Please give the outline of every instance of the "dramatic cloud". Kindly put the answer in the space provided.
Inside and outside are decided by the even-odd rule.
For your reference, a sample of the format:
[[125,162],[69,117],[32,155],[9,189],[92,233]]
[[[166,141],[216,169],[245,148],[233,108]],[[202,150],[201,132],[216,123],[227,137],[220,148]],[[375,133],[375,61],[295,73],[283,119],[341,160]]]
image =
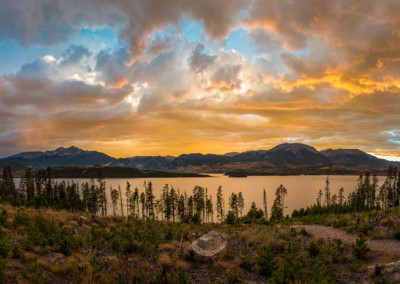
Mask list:
[[[179,154],[185,152],[222,152],[267,148],[289,141],[308,143],[319,148],[357,148],[380,155],[400,157],[400,4],[393,0],[326,0],[285,1],[279,0],[231,0],[213,1],[160,0],[138,1],[47,0],[19,1],[3,0],[0,9],[0,36],[38,55],[26,61],[17,73],[0,76],[0,156],[21,150],[44,149],[73,144],[90,149],[102,150],[116,156],[151,154]],[[111,45],[105,38],[101,45],[92,45],[105,28],[115,34],[115,45]]]

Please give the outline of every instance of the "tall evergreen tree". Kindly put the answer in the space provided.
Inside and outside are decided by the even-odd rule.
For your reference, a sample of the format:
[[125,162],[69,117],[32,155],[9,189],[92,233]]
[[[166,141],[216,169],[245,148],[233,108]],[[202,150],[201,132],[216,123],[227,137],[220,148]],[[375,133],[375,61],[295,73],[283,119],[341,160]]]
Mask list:
[[263,199],[264,213],[265,219],[268,220],[267,202],[267,196],[265,188],[263,191]]
[[239,192],[238,197],[238,209],[240,216],[243,216],[243,212],[244,208],[245,205],[243,196],[242,192]]
[[326,179],[325,192],[325,204],[327,207],[330,206],[331,198],[330,189],[329,185],[330,185],[329,177],[328,175]]
[[113,189],[110,185],[111,203],[112,201],[113,215],[116,216],[117,214],[117,205],[119,197],[119,192],[115,189]]
[[145,199],[146,209],[148,213],[148,217],[152,219],[153,221],[155,218],[154,209],[155,197],[153,193],[153,190],[152,183],[150,180],[147,184],[145,192]]
[[223,195],[222,188],[220,185],[217,190],[217,201],[216,205],[217,213],[217,217],[220,222],[223,222],[224,220],[225,215],[224,200]]

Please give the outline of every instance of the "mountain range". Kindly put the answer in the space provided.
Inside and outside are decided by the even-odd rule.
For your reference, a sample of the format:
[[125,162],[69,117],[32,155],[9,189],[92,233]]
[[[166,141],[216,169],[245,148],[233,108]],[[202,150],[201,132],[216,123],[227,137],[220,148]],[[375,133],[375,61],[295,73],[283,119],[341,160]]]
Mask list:
[[285,143],[276,146],[268,150],[246,151],[241,153],[237,152],[231,152],[223,155],[194,153],[190,154],[183,154],[177,157],[169,156],[138,156],[117,159],[100,152],[83,150],[74,146],[67,148],[60,147],[55,150],[42,152],[41,151],[21,153],[0,159],[0,165],[10,165],[19,169],[23,166],[29,165],[40,168],[47,167],[55,167],[76,165],[85,166],[91,165],[134,168],[148,170],[207,172],[222,172],[238,170],[265,169],[277,167],[294,167],[298,166],[317,167],[337,166],[350,167],[362,166],[377,167],[386,167],[390,165],[400,166],[400,162],[395,162],[381,159],[357,149],[330,149],[319,151],[308,145],[297,143]]

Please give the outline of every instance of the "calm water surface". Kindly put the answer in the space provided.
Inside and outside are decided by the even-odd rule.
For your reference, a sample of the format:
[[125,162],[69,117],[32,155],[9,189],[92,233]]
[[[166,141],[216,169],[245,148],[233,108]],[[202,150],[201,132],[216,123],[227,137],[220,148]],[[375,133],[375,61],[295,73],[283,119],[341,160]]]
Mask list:
[[[147,179],[143,178],[121,179],[106,179],[107,187],[109,191],[110,186],[117,189],[120,184],[124,198],[126,182],[129,181],[133,190],[137,186],[140,192],[144,190],[143,185],[145,181],[152,181],[155,195],[158,199],[165,184],[169,184],[182,193],[186,191],[188,195],[192,194],[193,187],[197,185],[208,188],[208,194],[212,194],[215,211],[215,205],[217,189],[221,184],[226,204],[232,192],[238,193],[241,191],[243,195],[245,203],[244,213],[248,211],[252,201],[255,201],[258,207],[263,207],[263,189],[266,190],[267,196],[268,210],[270,211],[275,195],[276,188],[282,184],[287,188],[288,194],[285,199],[285,214],[291,214],[294,209],[299,209],[316,203],[317,194],[320,189],[324,190],[325,184],[326,176],[252,176],[245,178],[232,178],[222,175],[212,174],[212,177],[204,178],[155,178]],[[345,193],[345,197],[356,188],[358,176],[329,176],[330,181],[331,195],[338,194],[339,187],[344,187]],[[88,181],[87,179],[69,179],[76,182],[81,183]],[[384,182],[384,177],[378,177],[380,185]],[[55,180],[61,181],[59,178]],[[113,211],[110,208],[109,212]]]

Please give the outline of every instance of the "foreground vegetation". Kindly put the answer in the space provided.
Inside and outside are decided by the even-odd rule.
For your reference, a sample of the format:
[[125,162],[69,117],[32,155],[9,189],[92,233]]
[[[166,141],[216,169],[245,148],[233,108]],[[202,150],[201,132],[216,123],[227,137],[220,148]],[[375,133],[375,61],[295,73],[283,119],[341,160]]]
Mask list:
[[[354,283],[362,281],[374,281],[381,278],[374,275],[366,275],[365,270],[371,259],[393,260],[395,256],[366,254],[363,240],[351,246],[340,241],[321,238],[314,238],[304,230],[291,228],[283,224],[266,224],[264,218],[245,223],[225,224],[209,224],[177,223],[117,217],[93,217],[89,214],[80,214],[47,209],[19,208],[4,204],[1,209],[1,227],[0,250],[1,258],[0,273],[3,282],[56,283],[178,283],[201,282],[240,283],[245,280],[260,282],[270,281],[274,283]],[[228,241],[228,247],[225,253],[204,263],[192,255],[186,253],[185,249],[193,240],[213,229],[221,232]]]
[[[100,173],[97,180],[80,184],[53,181],[50,170],[42,171],[35,175],[28,169],[25,173],[18,188],[14,183],[10,169],[5,167],[0,183],[0,276],[2,282],[54,283],[180,283],[201,282],[240,283],[245,280],[258,282],[285,283],[386,283],[400,281],[399,271],[386,272],[380,268],[368,269],[371,264],[383,264],[398,260],[400,256],[390,251],[371,251],[367,244],[367,238],[400,239],[399,176],[394,168],[390,168],[386,181],[379,187],[375,178],[368,173],[360,177],[357,189],[346,200],[341,189],[337,195],[331,193],[328,177],[325,189],[318,195],[316,204],[308,208],[294,211],[292,217],[284,216],[284,200],[288,190],[283,186],[278,187],[270,214],[268,214],[266,196],[264,191],[264,209],[259,209],[254,202],[248,212],[243,212],[244,202],[242,193],[232,193],[226,204],[221,187],[214,200],[204,187],[196,186],[190,195],[165,186],[159,199],[154,196],[151,181],[145,184],[145,190],[131,189],[129,182],[124,190],[110,188],[110,200],[106,195],[106,184]],[[217,230],[228,240],[228,248],[222,255],[204,262],[185,250],[190,243],[211,230]],[[342,240],[311,236],[305,229],[290,227],[294,224],[316,224],[331,225],[359,235],[355,243],[347,243]]]

